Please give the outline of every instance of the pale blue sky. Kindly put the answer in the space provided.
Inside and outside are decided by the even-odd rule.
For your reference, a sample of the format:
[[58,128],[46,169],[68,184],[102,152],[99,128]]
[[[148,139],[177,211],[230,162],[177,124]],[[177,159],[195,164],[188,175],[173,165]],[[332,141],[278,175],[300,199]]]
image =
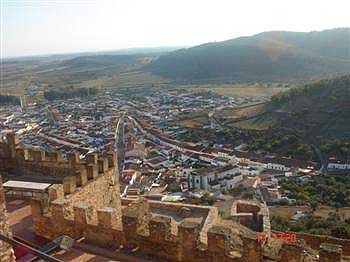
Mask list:
[[338,27],[350,27],[350,0],[344,0],[198,0],[45,0],[1,0],[1,57],[72,52],[108,50],[136,47],[171,46],[195,45],[207,42],[224,40],[244,35],[250,35],[264,31],[277,30],[302,31],[322,30]]

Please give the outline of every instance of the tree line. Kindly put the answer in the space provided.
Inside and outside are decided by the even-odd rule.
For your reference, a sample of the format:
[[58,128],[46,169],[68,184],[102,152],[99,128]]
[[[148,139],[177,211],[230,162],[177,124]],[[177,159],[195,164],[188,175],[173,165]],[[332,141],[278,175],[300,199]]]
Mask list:
[[0,95],[0,104],[5,105],[20,105],[20,101],[19,97],[10,95]]
[[49,100],[66,99],[78,97],[86,97],[91,95],[95,95],[99,92],[98,91],[96,87],[86,88],[74,88],[70,87],[60,91],[51,90],[44,92],[44,95],[45,99]]

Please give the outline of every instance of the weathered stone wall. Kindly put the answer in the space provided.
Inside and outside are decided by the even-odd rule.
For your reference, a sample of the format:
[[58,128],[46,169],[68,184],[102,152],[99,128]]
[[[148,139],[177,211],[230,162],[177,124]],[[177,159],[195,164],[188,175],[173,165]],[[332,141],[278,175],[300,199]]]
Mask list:
[[329,236],[315,235],[308,234],[304,233],[294,233],[296,234],[298,239],[302,239],[312,248],[316,250],[319,250],[322,243],[328,243],[341,246],[343,254],[346,256],[350,256],[350,240],[348,239],[342,239]]
[[[56,184],[55,187],[50,187],[49,192],[49,201],[64,197],[67,204],[67,209],[73,211],[72,204],[84,201],[87,205],[97,209],[103,207],[113,207],[119,210],[121,208],[120,197],[120,191],[115,152],[107,152],[103,157],[94,153],[88,154],[84,159],[80,159],[79,153],[70,153],[65,160],[59,152],[48,152],[41,150],[35,150],[24,148],[18,148],[19,141],[16,135],[11,133],[7,137],[7,143],[0,144],[2,148],[1,152],[5,152],[0,158],[7,161],[5,166],[11,174],[23,176],[30,175],[31,179],[36,179],[40,182],[49,180]],[[59,184],[63,185],[60,188]]]
[[321,243],[319,254],[320,258],[320,262],[341,262],[342,260],[342,250],[341,246],[328,243],[323,243],[322,245]]
[[75,203],[83,202],[94,207],[94,208],[111,207],[116,208],[117,206],[120,207],[120,191],[118,177],[113,167],[107,171],[103,173],[100,173],[98,177],[94,179],[89,181],[84,185],[80,187],[77,187],[76,191],[68,195],[67,195],[66,199],[69,205],[73,205]]
[[[7,214],[6,210],[4,192],[3,194],[2,179],[0,175],[0,234],[10,237],[12,237],[12,236],[7,220]],[[12,246],[3,241],[0,240],[0,261],[8,262],[13,261],[15,261],[15,258],[13,252]]]
[[[42,203],[35,201],[32,202],[32,211],[35,225],[38,225],[37,232],[40,235],[51,238],[64,234],[76,238],[84,236],[86,240],[96,245],[104,247],[112,247],[117,248],[121,245],[131,248],[138,248],[140,252],[169,261],[261,261],[262,257],[262,250],[255,236],[242,236],[242,240],[244,244],[244,248],[240,256],[231,256],[232,247],[231,242],[232,232],[230,228],[219,226],[211,226],[207,232],[207,243],[201,243],[200,234],[201,223],[190,222],[185,221],[179,224],[176,236],[171,233],[172,218],[160,216],[151,217],[149,214],[149,205],[147,201],[137,201],[132,203],[123,209],[122,222],[122,229],[119,229],[115,222],[117,221],[118,211],[113,208],[102,208],[94,210],[84,203],[75,204],[73,210],[73,214],[67,214],[66,206],[67,202],[62,199],[57,199],[51,203],[50,212],[45,214],[42,210]],[[90,215],[95,212],[97,215],[97,221]]]
[[[81,216],[77,216],[80,211],[86,213],[85,223],[96,226],[98,225],[99,216],[104,212],[100,211],[105,209],[105,213],[113,213],[113,224],[117,229],[121,230],[121,211],[120,190],[116,164],[115,161],[110,161],[106,158],[100,158],[99,160],[97,155],[94,154],[86,156],[85,163],[77,159],[76,163],[71,163],[77,171],[75,176],[65,176],[61,185],[54,185],[49,188],[48,196],[48,201],[41,199],[33,199],[32,204],[32,214],[36,233],[49,238],[53,238],[63,234],[70,235],[74,237],[78,237],[82,236],[82,223],[76,223],[82,220]],[[98,231],[97,228],[89,227],[90,233]]]
[[233,220],[238,222],[254,230],[266,233],[268,235],[270,235],[271,228],[270,225],[269,212],[267,206],[263,204],[259,203],[259,204],[248,201],[239,200],[234,202],[231,209],[231,216]]
[[0,143],[0,166],[8,173],[18,175],[23,175],[38,176],[43,178],[52,177],[62,177],[72,175],[74,175],[76,171],[74,167],[67,161],[64,160],[60,153],[56,152],[46,152],[42,150],[36,150],[24,148],[19,148],[19,142],[18,137],[14,134],[11,133],[7,135],[7,143]]
[[[213,223],[218,217],[218,211],[216,207],[194,205],[178,203],[164,202],[148,200],[149,207],[162,210],[171,211],[180,214],[183,208],[187,208],[191,214],[196,213],[203,213],[204,218],[200,226],[201,230],[200,233],[200,237],[202,242],[207,242],[207,233],[209,229]],[[133,203],[136,200],[125,198],[122,199],[122,204],[125,205]]]

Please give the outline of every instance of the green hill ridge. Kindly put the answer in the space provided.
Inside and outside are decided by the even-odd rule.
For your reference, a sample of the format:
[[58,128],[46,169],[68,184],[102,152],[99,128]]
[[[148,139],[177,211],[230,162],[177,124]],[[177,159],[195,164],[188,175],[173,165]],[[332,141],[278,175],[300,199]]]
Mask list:
[[350,28],[341,28],[316,32],[297,32],[277,31],[265,32],[249,37],[242,37],[230,40],[205,44],[164,54],[144,67],[145,70],[166,77],[179,80],[192,81],[213,79],[222,80],[256,81],[261,80],[272,81],[277,80],[286,81],[294,79],[305,80],[345,73],[350,72]]

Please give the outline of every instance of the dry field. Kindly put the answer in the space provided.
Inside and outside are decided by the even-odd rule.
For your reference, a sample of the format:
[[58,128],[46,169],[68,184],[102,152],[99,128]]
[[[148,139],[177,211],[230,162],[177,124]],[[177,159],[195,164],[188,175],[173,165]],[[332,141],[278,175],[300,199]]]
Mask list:
[[252,85],[246,84],[248,85],[242,84],[213,84],[209,85],[193,85],[183,86],[183,87],[193,91],[199,91],[201,90],[206,91],[210,90],[217,93],[217,94],[222,95],[234,97],[259,96],[263,96],[270,97],[280,92],[288,90],[292,86],[279,86],[275,85],[257,84]]
[[263,113],[265,108],[265,103],[263,104],[262,103],[258,104],[249,106],[246,106],[234,109],[226,109],[222,110],[219,112],[217,112],[215,116],[217,117],[226,118],[241,118],[255,116],[255,115]]
[[[270,216],[274,215],[278,215],[284,218],[289,219],[294,215],[296,211],[301,211],[306,212],[310,211],[310,208],[306,206],[281,206],[277,207],[271,207],[269,208],[270,214]],[[336,212],[336,208],[335,208],[328,206],[322,205],[318,207],[314,213],[315,216],[323,217],[323,218],[327,217],[330,212]],[[350,218],[350,207],[345,207],[347,208],[339,208],[338,211],[340,218],[344,220]]]
[[203,126],[204,125],[208,124],[208,118],[202,117],[197,117],[195,118],[183,120],[178,121],[177,124],[184,127],[189,128],[198,128]]
[[63,59],[50,58],[32,61],[7,61],[1,64],[1,78],[0,93],[18,95],[24,94],[26,89],[29,85],[34,84],[40,87],[48,87],[52,89],[58,90],[63,87],[88,87],[115,88],[133,88],[157,86],[169,83],[169,81],[165,79],[142,71],[142,66],[153,58],[150,56],[141,57],[132,56],[126,57],[121,55],[120,59],[116,56],[85,56],[73,58]]

